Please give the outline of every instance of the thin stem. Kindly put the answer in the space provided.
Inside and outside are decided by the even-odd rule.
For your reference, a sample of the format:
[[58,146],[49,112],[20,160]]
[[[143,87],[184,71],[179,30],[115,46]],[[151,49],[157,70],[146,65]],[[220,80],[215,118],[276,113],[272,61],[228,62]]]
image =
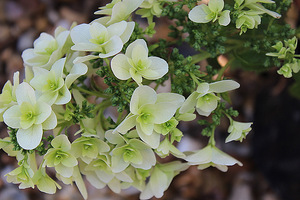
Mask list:
[[211,54],[205,51],[203,51],[200,53],[192,56],[192,62],[190,63],[195,64],[212,56],[211,55]]
[[213,127],[211,135],[209,141],[209,145],[215,146],[215,142],[216,143],[214,138],[215,128],[217,127]]
[[200,83],[196,76],[192,73],[190,73],[190,75],[191,77],[195,84],[196,82],[198,86]]
[[80,87],[76,86],[73,87],[78,90],[79,90],[79,91],[84,93],[87,94],[94,96],[106,98],[109,96],[102,94],[101,94],[97,92],[93,91],[90,91]]
[[119,113],[116,124],[117,124],[117,125],[121,123],[123,114],[123,112]]

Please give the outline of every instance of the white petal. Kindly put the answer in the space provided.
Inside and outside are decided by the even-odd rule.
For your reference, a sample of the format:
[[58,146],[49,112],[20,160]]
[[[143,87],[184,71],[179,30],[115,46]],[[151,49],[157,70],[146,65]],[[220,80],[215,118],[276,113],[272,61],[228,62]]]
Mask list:
[[54,91],[46,92],[43,93],[39,91],[35,94],[37,94],[38,100],[39,101],[45,102],[50,105],[54,104],[57,99],[58,95],[58,91]]
[[132,128],[136,125],[136,120],[137,116],[135,115],[128,115],[115,129],[113,132],[113,133],[118,132],[122,134],[125,134]]
[[92,38],[98,38],[99,36],[100,35],[104,33],[107,33],[107,28],[101,24],[96,22],[95,22],[91,23],[91,24],[89,28],[90,34]]
[[155,90],[148,86],[139,86],[139,87],[135,89],[131,98],[130,105],[130,109],[131,113],[136,114],[138,114],[138,111],[141,106],[148,104],[153,104],[155,103],[157,99],[157,95],[155,91]]
[[118,133],[113,133],[113,131],[111,130],[109,130],[105,132],[105,137],[110,143],[115,144],[121,144],[125,142],[122,136]]
[[130,176],[123,171],[124,172],[116,173],[115,176],[116,178],[124,182],[131,182],[129,183],[133,182],[133,181]]
[[33,49],[34,48],[29,48],[31,49],[27,49],[22,52],[22,58],[25,64],[29,66],[33,66],[32,65],[30,62],[27,61],[31,59],[35,56]]
[[39,100],[36,105],[37,113],[36,112],[37,117],[36,115],[36,120],[35,124],[40,124],[44,122],[50,115],[52,111],[51,106],[50,107],[47,103],[43,102],[39,102]]
[[121,38],[117,36],[113,36],[103,47],[104,49],[104,53],[99,53],[99,57],[101,58],[105,58],[110,57],[117,54],[118,53],[122,50],[123,44]]
[[210,21],[211,20],[207,20],[206,17],[208,13],[205,11],[208,9],[207,5],[203,4],[200,5],[195,7],[189,12],[188,16],[191,21],[198,23],[206,23]]
[[99,180],[96,175],[86,175],[86,179],[91,183],[91,185],[98,189],[101,189],[105,187],[106,185],[106,184]]
[[132,13],[132,12],[138,8],[143,2],[145,0],[123,0],[124,4],[126,5],[128,14]]
[[209,7],[211,11],[217,12],[221,11],[224,7],[224,0],[210,0],[208,4],[208,8]]
[[144,200],[145,198],[145,200],[150,199],[154,196],[153,191],[151,189],[150,184],[147,184],[146,186],[140,194],[139,198]]
[[133,42],[127,47],[125,55],[130,58],[132,58],[132,54],[133,54],[132,52],[135,47],[135,46],[140,45],[144,47],[144,49],[147,49],[147,56],[148,54],[148,48],[146,43],[145,40],[141,39],[138,39]]
[[109,35],[114,36],[112,35],[116,35],[120,37],[123,33],[125,30],[127,26],[127,22],[125,21],[120,21],[122,22],[115,23],[107,27],[107,32],[108,30]]
[[18,105],[16,105],[9,108],[9,109],[4,112],[3,117],[5,124],[10,127],[15,128],[20,128],[20,121],[21,113],[20,109]]
[[139,62],[140,60],[144,60],[148,59],[148,48],[145,48],[144,46],[137,43],[135,43],[134,47],[133,47],[131,56],[132,60],[135,64]]
[[225,143],[226,143],[237,140],[238,139],[242,136],[242,131],[233,130],[228,136],[225,141]]
[[66,178],[70,178],[72,176],[74,169],[73,171],[73,167],[67,167],[61,164],[57,164],[59,165],[55,166],[55,169],[57,173]]
[[43,68],[37,67],[33,67],[34,77],[31,79],[30,84],[33,87],[37,90],[43,91],[44,85],[48,83],[44,80],[47,80],[49,73],[49,71]]
[[62,58],[60,59],[54,63],[51,69],[51,71],[54,71],[57,78],[58,77],[62,77],[63,75],[63,71],[66,59],[67,58]]
[[212,83],[209,84],[209,91],[212,92],[221,93],[229,91],[236,89],[240,87],[240,84],[235,81],[231,80],[221,80],[223,81],[219,81]]
[[233,165],[237,163],[238,165],[242,166],[242,163],[225,153],[218,149],[219,148],[213,147],[212,150],[212,162],[216,164],[222,165],[226,165],[229,166]]
[[228,10],[226,10],[222,12],[220,17],[219,20],[219,24],[223,26],[227,26],[230,22],[230,11]]
[[152,80],[158,79],[164,76],[168,71],[168,63],[164,60],[158,57],[149,57],[149,59],[151,62],[149,68],[142,73],[143,77],[147,79]]
[[90,25],[88,24],[82,24],[75,26],[71,31],[70,35],[72,40],[74,44],[83,43],[90,43],[91,36],[90,33]]
[[127,43],[131,36],[135,26],[135,23],[133,22],[127,22],[127,24],[126,28],[122,34],[121,36],[120,34],[121,41],[122,39],[123,44]]
[[81,63],[77,63],[75,64],[74,64],[71,70],[67,76],[65,80],[65,85],[66,85],[68,89],[74,81],[79,77],[87,73],[88,69],[86,64]]
[[66,85],[62,85],[64,86],[59,90],[57,99],[56,99],[55,103],[56,105],[60,105],[67,104],[71,99],[71,94]]
[[105,183],[107,183],[111,181],[114,177],[114,175],[109,173],[107,173],[104,171],[100,170],[96,170],[96,174],[99,179]]
[[55,113],[52,111],[49,117],[44,121],[42,125],[44,130],[51,130],[55,128],[57,124],[57,119]]
[[138,123],[136,129],[138,134],[141,139],[152,148],[155,149],[159,146],[160,140],[160,134],[159,134],[154,131],[153,132],[151,135],[146,135],[141,129],[140,125]]
[[151,189],[154,193],[154,195],[156,198],[160,198],[162,197],[165,190],[167,189],[168,185],[168,178],[166,174],[161,171],[158,167],[156,167],[153,172],[150,178],[149,184],[150,184]]
[[198,86],[196,91],[201,95],[199,96],[197,97],[199,98],[201,96],[203,96],[209,92],[209,84],[205,82],[204,83],[200,83]]
[[111,61],[111,68],[114,74],[118,79],[122,80],[126,80],[130,78],[131,76],[129,72],[129,70],[131,67],[127,60],[128,58],[123,54],[118,54],[120,55],[116,55]]
[[16,96],[18,104],[20,105],[24,102],[29,102],[34,105],[36,103],[36,99],[34,90],[33,89],[28,83],[24,82],[17,87],[16,92]]
[[192,154],[187,156],[185,159],[185,160],[194,165],[205,164],[211,162],[212,156],[212,147],[210,146],[206,146],[206,147]]
[[136,168],[138,168],[145,169],[145,170],[149,169],[156,164],[156,160],[154,152],[150,149],[145,149],[147,150],[140,150],[140,152],[143,158],[143,162],[140,164],[133,164],[132,162],[132,166]]
[[186,100],[181,107],[179,111],[182,115],[183,114],[193,109],[194,109],[195,105],[196,107],[198,93],[197,92],[193,92]]
[[178,108],[176,104],[168,103],[158,103],[154,105],[153,104],[153,109],[151,114],[155,117],[154,122],[156,124],[160,124],[165,122],[171,119],[175,113],[177,109]]
[[75,59],[74,59],[73,63],[76,64],[85,62],[90,60],[99,58],[99,56],[92,55],[88,55],[86,56],[78,57]]
[[34,125],[27,129],[19,129],[16,135],[18,144],[24,149],[29,150],[36,148],[40,143],[42,138],[43,133],[41,124],[37,125]]
[[78,51],[92,51],[97,52],[101,51],[101,49],[99,45],[91,43],[78,43],[76,44],[71,47],[71,50]]
[[139,125],[144,134],[149,135],[151,135],[153,132],[154,128],[154,124],[151,124],[139,123]]
[[203,111],[202,109],[198,108],[196,108],[196,110],[199,115],[208,117],[211,113],[213,111],[206,112],[208,111]]
[[122,155],[118,155],[118,156],[113,155],[111,159],[112,163],[111,166],[112,172],[117,173],[121,172],[125,170],[129,164],[130,163],[127,163],[123,160]]
[[183,104],[185,100],[184,96],[181,95],[176,93],[160,93],[157,95],[157,99],[156,103],[163,103],[163,102],[167,103],[171,103],[177,105],[177,109],[178,108]]

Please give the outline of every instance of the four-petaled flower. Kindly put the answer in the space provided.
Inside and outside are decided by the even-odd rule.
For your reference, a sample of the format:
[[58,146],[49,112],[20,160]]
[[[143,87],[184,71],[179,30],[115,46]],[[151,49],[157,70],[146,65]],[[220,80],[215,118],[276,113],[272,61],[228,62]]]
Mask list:
[[152,56],[148,58],[148,48],[146,43],[143,39],[138,39],[132,43],[127,47],[125,55],[124,54],[120,54],[114,57],[111,62],[112,71],[116,77],[122,80],[126,80],[132,77],[140,86],[142,81],[142,77],[151,80],[155,80],[160,78],[165,75],[168,71],[168,63],[164,60],[158,57]]
[[37,147],[40,143],[43,135],[43,130],[50,130],[55,128],[57,124],[56,116],[52,110],[50,105],[42,101],[36,99],[35,93],[32,87],[28,83],[24,82],[17,87],[16,92],[16,96],[17,104],[11,107],[3,113],[4,122],[10,127],[18,129],[17,134],[17,141],[23,149],[33,149]]
[[210,144],[204,148],[198,151],[190,153],[191,152],[187,152],[187,157],[184,159],[191,165],[198,165],[198,169],[204,169],[210,166],[216,167],[219,170],[224,172],[228,170],[227,166],[231,166],[235,164],[242,166],[242,163],[227,154],[223,152],[215,146]]
[[198,86],[197,90],[192,93],[186,100],[182,106],[179,111],[181,113],[185,113],[189,111],[194,109],[195,106],[197,111],[199,115],[208,116],[217,108],[218,102],[221,99],[213,93],[221,93],[236,89],[240,86],[237,82],[230,80],[222,80],[224,81],[219,81],[211,83],[200,83]]
[[194,22],[199,23],[206,23],[211,21],[216,22],[214,21],[218,20],[219,24],[223,26],[227,26],[230,22],[230,12],[231,11],[227,10],[222,11],[224,7],[224,0],[210,0],[208,4],[209,5],[203,4],[202,4],[193,8],[189,13],[189,19]]

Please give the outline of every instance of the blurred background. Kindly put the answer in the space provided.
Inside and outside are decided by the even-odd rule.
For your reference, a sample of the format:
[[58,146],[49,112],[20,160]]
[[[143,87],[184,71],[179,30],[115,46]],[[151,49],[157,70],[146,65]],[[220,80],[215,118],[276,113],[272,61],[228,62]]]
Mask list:
[[[300,200],[300,100],[294,98],[289,95],[288,86],[294,81],[277,75],[275,68],[266,72],[258,74],[254,72],[236,70],[228,72],[228,76],[240,83],[241,87],[236,91],[232,93],[233,107],[240,112],[240,116],[235,120],[245,122],[254,122],[253,129],[243,143],[233,142],[225,145],[224,141],[227,135],[228,121],[225,120],[217,131],[216,136],[217,143],[222,144],[219,148],[241,161],[245,165],[241,167],[237,166],[230,167],[227,173],[221,172],[214,168],[210,168],[200,171],[193,166],[175,178],[162,199],[171,200]],[[80,23],[88,23],[98,17],[93,14],[99,7],[105,5],[109,1],[101,0],[0,0],[0,87],[1,89],[7,80],[12,80],[14,71],[23,70],[22,51],[33,46],[34,41],[43,31],[52,34],[56,26],[61,26],[69,28],[73,21]],[[7,183],[4,175],[14,169],[17,165],[16,160],[8,156],[0,149],[0,200],[78,200],[83,199],[75,187],[60,183],[63,188],[54,195],[43,194],[36,189],[19,190],[17,185]],[[183,141],[179,148],[199,148],[207,143],[207,139],[201,136],[201,126],[194,122],[180,124],[180,128],[184,133]],[[115,194],[108,189],[97,190],[86,181],[89,194],[89,200],[104,200],[108,199],[119,200],[133,200],[138,199],[139,193],[134,190],[127,190],[119,194]],[[286,19],[295,29],[298,24],[299,4],[296,0],[290,10]],[[167,38],[168,28],[164,25],[169,23],[165,18],[157,23],[157,32],[150,42],[154,42],[159,38]],[[7,136],[6,126],[0,122],[0,137],[3,138]],[[145,23],[141,19],[139,23]]]

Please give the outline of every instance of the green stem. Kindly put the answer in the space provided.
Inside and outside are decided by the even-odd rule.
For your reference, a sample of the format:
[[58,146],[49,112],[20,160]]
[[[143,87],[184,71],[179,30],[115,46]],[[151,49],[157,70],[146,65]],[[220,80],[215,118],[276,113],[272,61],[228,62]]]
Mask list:
[[120,113],[119,113],[116,124],[119,125],[120,124],[122,120],[123,112],[122,112]]
[[190,63],[195,64],[201,61],[211,57],[211,54],[205,51],[203,51],[198,54],[192,56],[192,62]]
[[191,77],[195,84],[196,83],[198,86],[200,83],[196,76],[192,73],[190,73],[190,75]]
[[103,94],[101,94],[95,91],[90,91],[80,87],[76,86],[73,87],[78,90],[79,90],[79,91],[84,93],[87,94],[94,96],[106,98],[108,98],[108,96]]
[[214,138],[215,128],[217,127],[214,126],[212,130],[212,131],[209,141],[209,145],[215,146],[215,142],[216,143]]

